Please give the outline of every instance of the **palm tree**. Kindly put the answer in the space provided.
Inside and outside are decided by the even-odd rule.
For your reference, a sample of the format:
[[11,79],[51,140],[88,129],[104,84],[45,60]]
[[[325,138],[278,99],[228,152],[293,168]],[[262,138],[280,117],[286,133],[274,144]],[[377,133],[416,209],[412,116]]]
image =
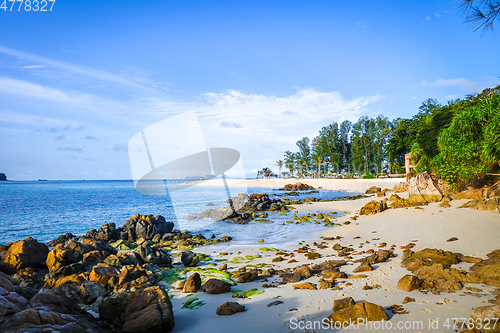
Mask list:
[[320,167],[324,160],[323,157],[322,157],[318,155],[313,155],[312,159],[317,163],[318,167],[318,178],[320,178],[321,170],[321,168]]
[[300,178],[303,178],[303,167],[306,167],[307,165],[307,160],[306,160],[303,158],[302,158],[297,161],[297,165],[299,166],[300,171],[299,175],[300,173]]
[[275,162],[277,163],[276,164],[279,168],[279,172],[278,174],[281,179],[281,169],[284,164],[284,161],[283,160],[279,160]]
[[289,151],[285,151],[285,164],[289,170],[290,174],[290,177],[292,177],[294,173],[295,168],[296,156],[295,154]]

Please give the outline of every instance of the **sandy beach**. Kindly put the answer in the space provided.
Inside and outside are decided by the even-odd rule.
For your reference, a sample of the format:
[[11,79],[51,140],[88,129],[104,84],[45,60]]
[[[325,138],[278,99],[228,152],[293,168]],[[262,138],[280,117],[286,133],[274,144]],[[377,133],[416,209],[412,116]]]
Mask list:
[[[241,255],[261,254],[263,258],[253,259],[252,264],[263,263],[272,264],[275,269],[291,268],[301,265],[341,259],[331,247],[336,243],[352,247],[357,251],[382,248],[387,250],[393,244],[395,257],[373,266],[374,270],[362,273],[367,277],[356,279],[337,279],[335,284],[340,290],[325,289],[319,290],[294,290],[291,283],[272,288],[265,288],[265,293],[242,299],[231,298],[231,294],[210,295],[200,292],[195,295],[207,304],[196,310],[181,309],[182,304],[189,298],[178,291],[169,291],[174,295],[173,302],[176,324],[172,332],[213,332],[228,331],[237,332],[326,332],[334,329],[322,326],[322,320],[331,314],[334,300],[350,296],[357,302],[366,301],[380,305],[390,317],[391,329],[378,327],[380,331],[415,332],[453,332],[462,330],[454,326],[454,318],[470,318],[473,308],[489,304],[495,297],[490,293],[495,287],[478,284],[464,284],[464,290],[436,295],[417,291],[406,292],[397,288],[398,280],[410,272],[401,266],[402,247],[412,242],[416,244],[412,250],[417,251],[427,248],[444,250],[486,259],[486,254],[498,248],[500,216],[495,213],[456,208],[468,200],[452,200],[450,208],[441,208],[438,203],[431,203],[421,209],[411,208],[388,209],[372,216],[360,216],[355,220],[350,220],[368,201],[384,199],[374,197],[351,201],[321,202],[296,206],[298,214],[309,212],[346,212],[337,222],[352,221],[349,225],[330,227],[313,239],[304,239],[303,243],[283,249],[290,252],[308,243],[312,247],[314,242],[321,243],[323,237],[342,237],[341,240],[327,240],[325,249],[316,249],[321,255],[320,259],[309,260],[302,254],[294,253],[295,263],[272,262],[275,253],[259,251],[266,243],[251,247],[235,248],[228,244],[198,248],[194,251],[210,254],[242,251]],[[352,192],[362,192],[374,185],[390,189],[402,179],[362,180],[305,179],[299,181],[315,187]],[[217,316],[214,311],[222,302],[237,301],[246,308],[244,312],[225,317]],[[294,181],[283,179],[245,181],[248,187],[280,187]],[[392,304],[401,305],[407,295],[416,301],[402,305],[407,314],[392,314],[389,308]],[[368,255],[352,255],[352,260],[345,266],[340,267],[341,271],[353,276],[352,270],[359,264],[351,262]],[[237,285],[232,289],[245,290],[253,288],[262,289],[262,280]],[[452,267],[467,270],[472,263],[460,263]],[[303,282],[318,283],[319,277],[313,276]],[[228,185],[241,185],[243,181],[230,179]],[[228,269],[233,270],[246,264],[228,264]],[[282,281],[281,277],[273,276],[267,283]],[[374,331],[368,327],[360,325],[358,331]],[[365,285],[374,286],[379,284],[378,288],[362,290]],[[278,300],[284,303],[272,306],[267,305]],[[234,255],[216,257],[230,260]],[[456,236],[456,241],[446,242]],[[351,327],[338,330],[350,331]],[[403,198],[408,193],[399,193]]]

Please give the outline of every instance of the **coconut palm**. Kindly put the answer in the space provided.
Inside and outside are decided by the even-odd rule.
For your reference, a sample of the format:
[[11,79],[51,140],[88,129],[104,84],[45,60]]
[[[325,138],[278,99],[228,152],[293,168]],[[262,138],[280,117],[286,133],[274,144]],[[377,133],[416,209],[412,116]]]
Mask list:
[[280,167],[279,168],[279,172],[278,174],[281,179],[281,173],[282,175],[281,169],[284,164],[284,161],[283,160],[279,160],[277,161],[276,162],[276,166]]

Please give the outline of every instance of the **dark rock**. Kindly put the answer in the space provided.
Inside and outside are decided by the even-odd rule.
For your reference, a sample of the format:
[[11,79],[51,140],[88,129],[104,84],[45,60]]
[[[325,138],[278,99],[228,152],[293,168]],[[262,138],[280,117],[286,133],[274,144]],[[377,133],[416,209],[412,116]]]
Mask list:
[[172,263],[169,255],[166,251],[159,247],[155,246],[151,247],[145,242],[133,251],[139,255],[143,262],[148,263],[155,264],[159,266],[164,266],[171,267]]
[[32,298],[29,302],[30,306],[33,308],[49,309],[55,312],[63,314],[76,314],[81,312],[80,308],[77,303],[68,298],[63,290],[59,288],[54,288],[50,289],[43,290]]
[[158,234],[162,235],[166,233],[170,233],[174,227],[174,223],[170,221],[166,221],[164,217],[159,215],[155,217],[152,215],[134,215],[131,219],[127,220],[123,227],[117,230],[120,236],[119,238],[134,242],[138,239],[152,240],[155,235]]
[[217,308],[216,313],[218,315],[232,315],[239,312],[244,312],[245,310],[245,306],[243,306],[236,302],[226,302],[222,304]]
[[203,286],[203,291],[209,294],[219,294],[232,291],[231,290],[231,284],[221,280],[212,278],[207,281]]
[[84,281],[80,286],[79,291],[80,289],[80,295],[81,299],[84,304],[90,304],[94,302],[100,297],[104,297],[108,294],[106,290],[103,286],[98,283],[94,281]]
[[343,309],[348,308],[354,305],[355,303],[354,299],[351,297],[347,297],[345,298],[334,300],[333,311],[338,311]]
[[187,267],[193,267],[197,265],[199,261],[199,257],[194,253],[191,251],[187,250],[182,253],[181,260],[184,266]]
[[453,237],[451,238],[445,241],[448,242],[456,241],[459,239],[457,237]]
[[118,274],[118,271],[112,266],[95,266],[92,270],[89,277],[89,280],[97,282],[102,285],[101,286],[105,287],[107,286],[110,279],[116,276],[117,278]]

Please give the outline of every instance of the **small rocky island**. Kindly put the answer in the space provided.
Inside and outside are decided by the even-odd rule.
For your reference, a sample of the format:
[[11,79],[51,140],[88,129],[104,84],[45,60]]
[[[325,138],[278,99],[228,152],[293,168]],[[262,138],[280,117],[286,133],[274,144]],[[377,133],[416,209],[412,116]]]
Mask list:
[[5,173],[0,173],[0,181],[7,181],[7,177]]

